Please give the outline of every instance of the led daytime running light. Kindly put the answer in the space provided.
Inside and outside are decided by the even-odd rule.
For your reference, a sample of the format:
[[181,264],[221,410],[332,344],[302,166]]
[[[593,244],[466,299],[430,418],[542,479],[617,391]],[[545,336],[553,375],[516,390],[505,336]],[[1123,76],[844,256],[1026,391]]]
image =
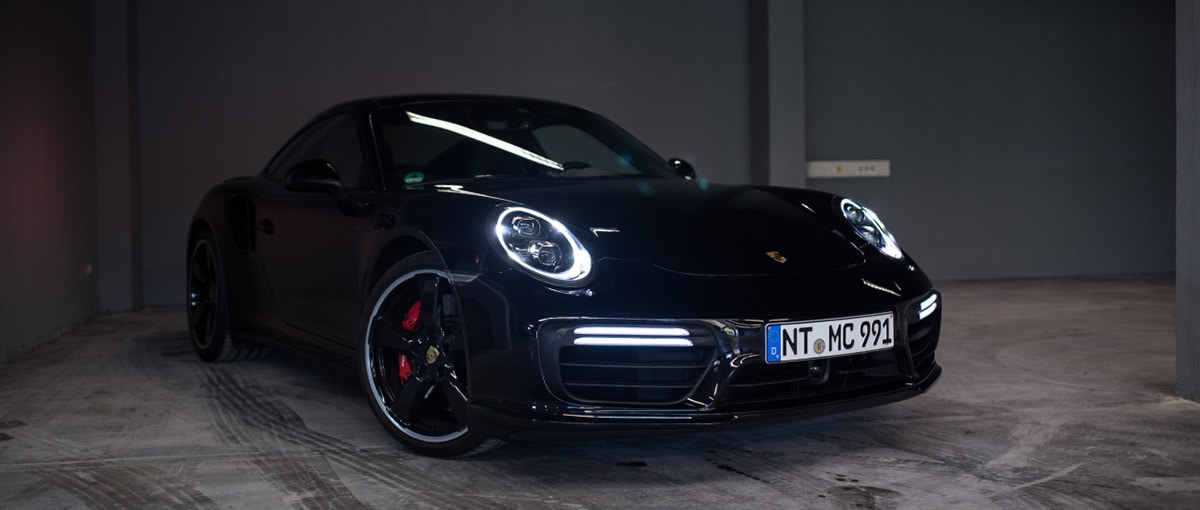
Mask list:
[[694,343],[690,339],[684,338],[656,337],[581,337],[574,339],[573,344],[581,346],[638,347],[693,347]]
[[938,300],[939,296],[935,293],[920,303],[919,320],[924,320],[935,312],[938,306]]
[[686,337],[690,334],[687,329],[676,327],[633,327],[611,326],[585,326],[576,328],[572,331],[578,335],[624,336],[673,336]]
[[572,341],[573,345],[590,346],[649,347],[694,347],[694,342],[688,338],[690,334],[687,329],[678,327],[628,326],[582,326],[574,329],[573,333],[580,336]]

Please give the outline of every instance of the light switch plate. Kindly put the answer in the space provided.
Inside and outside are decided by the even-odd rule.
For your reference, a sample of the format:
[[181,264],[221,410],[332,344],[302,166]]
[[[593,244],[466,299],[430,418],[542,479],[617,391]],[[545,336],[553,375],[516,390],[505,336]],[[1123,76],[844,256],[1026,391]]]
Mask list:
[[890,177],[890,160],[854,160],[852,161],[808,161],[807,166],[807,177],[812,178],[851,178],[874,177]]

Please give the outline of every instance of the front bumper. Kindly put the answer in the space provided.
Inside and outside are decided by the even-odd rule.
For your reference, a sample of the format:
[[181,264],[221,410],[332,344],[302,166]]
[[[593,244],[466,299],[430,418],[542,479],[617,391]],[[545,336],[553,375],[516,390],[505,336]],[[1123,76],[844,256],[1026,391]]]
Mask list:
[[848,412],[905,400],[921,394],[930,389],[940,376],[941,368],[934,362],[928,372],[920,379],[842,395],[838,399],[809,401],[798,400],[781,407],[769,407],[736,411],[706,410],[602,409],[583,409],[566,412],[543,408],[520,410],[483,404],[472,405],[472,426],[490,436],[514,441],[605,437],[655,433],[659,432],[717,430],[742,426],[761,425]]
[[[752,304],[729,296],[749,296],[749,287],[717,287],[711,279],[702,283],[715,296],[703,302],[686,293],[663,306],[660,299],[645,299],[648,290],[619,296],[608,306],[598,299],[575,296],[548,296],[545,292],[481,278],[459,290],[467,317],[473,427],[495,437],[519,439],[529,434],[541,438],[559,432],[571,435],[716,428],[824,415],[879,405],[910,398],[928,390],[941,374],[934,355],[940,334],[941,308],[925,313],[921,305],[937,295],[920,271],[914,271],[910,280],[895,284],[909,291],[903,296],[891,296],[858,284],[866,290],[830,298],[821,303],[782,299],[779,294]],[[839,317],[891,311],[896,319],[896,343],[891,349],[829,359],[824,368],[829,377],[813,380],[808,362],[768,364],[763,359],[765,325],[769,322]],[[573,341],[572,331],[586,327],[670,327],[685,331],[690,347],[577,346]],[[767,301],[776,307],[758,316],[772,319],[664,319],[679,306],[713,315],[722,311],[748,318],[752,309],[761,310]],[[860,274],[838,276],[842,282],[807,282],[817,288],[863,280]],[[523,317],[525,312],[550,310],[555,315]],[[795,315],[783,315],[784,310],[803,310]]]

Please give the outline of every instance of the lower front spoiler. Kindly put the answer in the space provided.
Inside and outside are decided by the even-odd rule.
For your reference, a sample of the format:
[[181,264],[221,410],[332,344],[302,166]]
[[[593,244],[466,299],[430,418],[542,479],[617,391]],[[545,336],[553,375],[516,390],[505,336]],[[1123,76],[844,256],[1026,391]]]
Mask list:
[[941,374],[941,367],[935,364],[923,378],[898,387],[865,396],[791,406],[772,407],[759,410],[721,411],[692,411],[644,409],[596,410],[535,415],[518,413],[510,410],[476,404],[472,405],[471,427],[489,436],[512,441],[619,437],[660,433],[717,430],[743,426],[760,425],[835,414],[868,408],[904,400],[920,395],[932,387]]

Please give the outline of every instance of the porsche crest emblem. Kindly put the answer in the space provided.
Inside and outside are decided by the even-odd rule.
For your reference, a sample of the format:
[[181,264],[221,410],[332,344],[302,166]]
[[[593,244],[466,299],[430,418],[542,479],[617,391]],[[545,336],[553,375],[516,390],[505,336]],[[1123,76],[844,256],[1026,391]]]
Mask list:
[[779,252],[777,251],[769,251],[765,254],[776,262],[781,263],[781,264],[786,263],[788,259]]
[[427,365],[431,365],[435,363],[440,355],[441,354],[439,350],[436,346],[429,346],[426,353],[425,358]]

